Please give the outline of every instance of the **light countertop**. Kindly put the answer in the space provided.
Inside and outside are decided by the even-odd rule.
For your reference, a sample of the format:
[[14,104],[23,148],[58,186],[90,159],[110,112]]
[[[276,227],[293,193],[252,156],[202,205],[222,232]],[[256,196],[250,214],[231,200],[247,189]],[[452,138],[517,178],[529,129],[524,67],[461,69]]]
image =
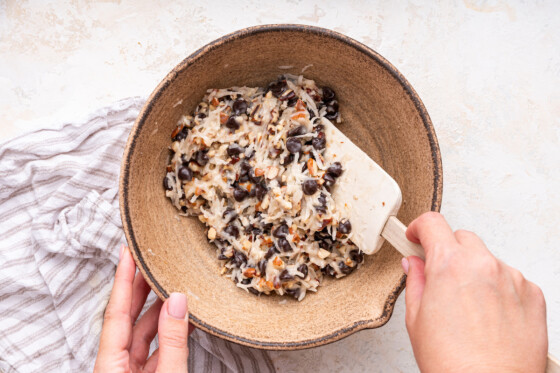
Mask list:
[[[302,23],[329,28],[351,36],[378,51],[403,73],[416,90],[426,106],[435,126],[443,158],[444,182],[442,211],[454,229],[463,228],[477,232],[494,253],[543,289],[547,303],[550,352],[560,358],[560,31],[560,1],[541,1],[536,4],[499,0],[433,1],[428,7],[423,0],[380,2],[352,1],[191,1],[187,4],[177,2],[119,1],[85,2],[11,1],[0,2],[0,142],[25,132],[82,117],[94,110],[124,97],[137,96],[147,97],[169,70],[196,49],[225,34],[247,26],[269,23]],[[397,302],[392,319],[381,329],[363,331],[330,345],[303,351],[270,353],[280,372],[304,370],[312,365],[318,371],[353,371],[408,372],[417,370],[404,323],[404,299],[402,295]]]

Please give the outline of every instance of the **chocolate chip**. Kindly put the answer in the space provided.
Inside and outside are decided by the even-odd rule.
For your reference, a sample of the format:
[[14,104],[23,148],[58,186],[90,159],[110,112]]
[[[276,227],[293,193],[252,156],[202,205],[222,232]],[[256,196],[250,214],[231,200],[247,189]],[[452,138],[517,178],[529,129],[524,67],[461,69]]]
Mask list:
[[331,188],[335,183],[336,182],[335,178],[332,174],[328,173],[324,173],[326,174],[323,176],[324,181],[323,185],[328,189],[326,190],[330,190],[330,186]]
[[316,180],[312,179],[307,179],[309,180],[304,181],[302,185],[302,189],[304,194],[308,195],[312,195],[317,192],[318,188],[318,185]]
[[238,143],[233,143],[228,146],[227,151],[228,156],[232,157],[237,156],[245,151],[245,149],[237,144]]
[[235,114],[236,115],[246,114],[246,113],[248,106],[247,102],[243,99],[240,98],[235,101],[232,106],[233,111]]
[[289,273],[287,269],[285,269],[280,273],[279,278],[282,281],[289,281],[294,279],[294,276],[293,276]]
[[343,171],[343,170],[342,166],[340,162],[335,162],[329,166],[327,170],[327,173],[330,174],[336,178],[340,177],[342,175]]
[[312,146],[317,150],[321,150],[325,148],[326,146],[326,139],[323,137],[314,137],[312,141]]
[[[174,187],[170,184],[169,179],[166,174],[163,180],[163,185],[166,190],[172,190],[173,188]],[[192,175],[191,176],[192,178]]]
[[324,130],[324,125],[320,124],[313,126],[313,131],[316,132],[320,132]]
[[239,251],[235,250],[234,251],[233,257],[231,261],[239,267],[243,266],[242,265],[247,263],[247,256],[243,253]]
[[259,295],[261,294],[260,291],[259,291],[253,287],[248,287],[250,288],[247,288],[249,292],[253,293],[251,294]]
[[240,174],[243,175],[248,175],[249,173],[252,169],[251,165],[248,162],[244,161],[240,163]]
[[355,249],[350,251],[349,255],[351,259],[352,260],[357,263],[362,263],[364,258],[364,255],[362,251],[357,249]]
[[297,138],[289,138],[286,143],[286,147],[289,152],[293,154],[298,153],[301,151],[302,147],[301,141]]
[[228,234],[228,235],[233,237],[237,239],[239,236],[239,230],[236,226],[232,225],[229,225],[224,229],[224,233]]
[[266,274],[267,263],[267,259],[264,259],[260,261],[257,266],[259,270],[260,274],[261,277],[264,278]]
[[183,165],[179,168],[178,172],[178,176],[180,180],[187,181],[191,181],[193,177],[193,174],[189,167],[185,165]]
[[273,236],[277,238],[285,238],[289,233],[289,227],[285,224],[283,224],[281,225],[273,231]]
[[277,242],[278,247],[284,252],[288,252],[292,251],[292,248],[290,244],[286,238],[279,238]]
[[285,289],[286,294],[293,296],[295,299],[299,299],[299,297],[301,292],[300,288],[292,288],[290,289]]
[[187,207],[186,206],[183,206],[182,205],[181,210],[183,213],[187,213]]
[[282,163],[283,166],[286,166],[292,163],[294,159],[294,154],[288,154],[284,159]]
[[252,280],[248,278],[244,279],[240,282],[244,285],[247,285],[251,283]]
[[247,190],[240,188],[235,188],[233,192],[234,199],[238,202],[242,202],[244,199],[248,197],[249,193]]
[[349,220],[341,220],[343,221],[339,222],[338,229],[339,232],[343,234],[348,234],[351,232],[352,228],[351,224]]
[[193,157],[196,163],[202,167],[203,167],[208,163],[209,159],[208,155],[207,154],[207,150],[200,150],[196,152],[195,151],[194,157]]
[[280,81],[273,83],[270,84],[267,91],[271,91],[273,95],[277,98],[281,96],[285,89],[287,85],[286,81],[284,80],[280,80]]
[[332,100],[327,104],[325,118],[332,120],[336,119],[338,116],[338,112],[339,106],[338,108],[338,103],[336,100]]
[[299,276],[301,275],[295,275],[303,279],[305,279],[307,277],[308,273],[308,266],[306,264],[302,264],[296,268],[298,269],[297,270],[303,274],[303,277]]
[[238,129],[239,129],[240,125],[236,119],[236,116],[233,116],[233,115],[229,117],[225,124],[227,128],[228,128],[234,131]]
[[292,107],[295,106],[298,100],[298,98],[296,97],[292,97],[294,98],[289,99],[287,105],[288,103],[288,107]]
[[355,268],[356,267],[350,267],[343,262],[339,262],[339,268],[342,273],[347,275],[353,272]]
[[268,189],[264,183],[265,182],[262,182],[258,184],[252,189],[252,191],[254,190],[255,197],[259,200],[263,200],[268,191]]
[[298,126],[289,130],[287,134],[288,137],[299,136],[307,133],[307,129],[306,128],[304,125],[299,125],[301,126]]
[[230,223],[232,221],[237,218],[238,215],[236,211],[232,208],[228,208],[224,211],[223,215],[223,219],[224,217],[226,223]]
[[336,277],[336,271],[332,266],[328,265],[327,266],[322,268],[321,271],[323,274],[328,275],[332,277]]
[[189,130],[187,126],[183,127],[181,131],[172,139],[175,141],[180,141],[184,139],[188,136],[188,132]]
[[323,94],[323,101],[326,102],[333,100],[335,98],[335,94],[333,90],[330,88],[326,86],[322,88]]
[[226,248],[222,248],[220,251],[220,255],[219,253],[218,258],[220,260],[224,260],[231,259],[225,255],[225,252]]
[[315,118],[316,115],[315,114],[313,110],[309,108],[307,108],[307,110],[309,114],[309,118],[310,120],[314,118]]
[[268,260],[269,259],[274,255],[280,252],[274,247],[271,247],[267,252],[264,257],[264,259]]

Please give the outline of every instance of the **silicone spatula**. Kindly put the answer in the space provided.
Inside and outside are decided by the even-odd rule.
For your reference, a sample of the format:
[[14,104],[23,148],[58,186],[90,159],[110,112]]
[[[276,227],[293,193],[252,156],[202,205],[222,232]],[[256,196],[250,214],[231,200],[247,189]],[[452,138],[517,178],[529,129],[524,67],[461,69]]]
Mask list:
[[385,239],[404,256],[416,255],[424,259],[424,249],[419,245],[408,241],[405,235],[406,227],[396,217],[402,202],[402,193],[396,181],[365,153],[332,124],[326,120],[322,122],[325,126],[326,137],[328,141],[324,157],[329,162],[341,161],[344,171],[337,181],[333,193],[337,209],[344,212],[352,224],[352,241],[366,254],[373,254],[380,249]]
[[[352,225],[352,241],[366,254],[373,254],[380,249],[385,239],[405,257],[412,255],[425,259],[424,250],[420,245],[411,242],[405,237],[406,226],[396,218],[402,202],[402,193],[395,180],[330,122],[323,120],[327,141],[327,148],[325,152],[325,159],[330,162],[339,161],[343,165],[344,171],[336,183],[333,194],[337,209],[344,211]],[[560,373],[560,364],[557,359],[548,354],[546,373]]]

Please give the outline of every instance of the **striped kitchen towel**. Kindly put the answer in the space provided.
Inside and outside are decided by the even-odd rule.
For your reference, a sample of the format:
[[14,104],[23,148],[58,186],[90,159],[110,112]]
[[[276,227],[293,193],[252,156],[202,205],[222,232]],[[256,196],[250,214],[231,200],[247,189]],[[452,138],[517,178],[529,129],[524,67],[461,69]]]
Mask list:
[[[129,131],[143,103],[142,99],[134,98],[121,101],[96,113],[83,123],[66,123],[55,129],[37,131],[11,140],[0,146],[0,372],[83,372],[92,370],[96,356],[105,307],[111,290],[120,244],[125,242],[118,206],[118,178],[122,154]],[[274,367],[267,353],[228,342],[196,330],[191,336],[189,366],[191,372],[271,372]],[[145,308],[156,298],[152,293]]]

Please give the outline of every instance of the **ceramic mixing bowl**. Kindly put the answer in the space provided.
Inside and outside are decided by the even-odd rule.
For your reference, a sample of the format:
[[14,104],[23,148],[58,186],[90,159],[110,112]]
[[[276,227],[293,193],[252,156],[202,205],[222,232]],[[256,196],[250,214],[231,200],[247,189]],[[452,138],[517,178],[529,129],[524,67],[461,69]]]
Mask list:
[[339,280],[326,280],[316,294],[309,294],[302,302],[276,296],[256,296],[239,288],[229,279],[221,275],[215,249],[206,239],[203,224],[195,218],[180,217],[164,193],[162,182],[169,157],[170,136],[181,115],[192,112],[208,88],[224,88],[236,85],[263,86],[285,73],[300,74],[336,90],[343,122],[339,128],[398,182],[403,192],[403,202],[398,218],[406,224],[424,211],[440,209],[442,190],[442,169],[439,149],[434,129],[425,108],[415,91],[394,66],[370,48],[348,37],[326,29],[299,25],[269,25],[248,28],[223,37],[205,46],[185,59],[166,76],[146,102],[133,127],[124,153],[120,185],[120,206],[126,238],[139,269],[158,296],[165,298],[172,292],[182,292],[188,295],[191,322],[202,330],[240,344],[267,349],[296,349],[316,346],[335,341],[362,329],[382,326],[390,319],[396,299],[405,286],[405,276],[401,268],[401,255],[387,244],[376,254],[366,258],[364,265],[352,274]]

